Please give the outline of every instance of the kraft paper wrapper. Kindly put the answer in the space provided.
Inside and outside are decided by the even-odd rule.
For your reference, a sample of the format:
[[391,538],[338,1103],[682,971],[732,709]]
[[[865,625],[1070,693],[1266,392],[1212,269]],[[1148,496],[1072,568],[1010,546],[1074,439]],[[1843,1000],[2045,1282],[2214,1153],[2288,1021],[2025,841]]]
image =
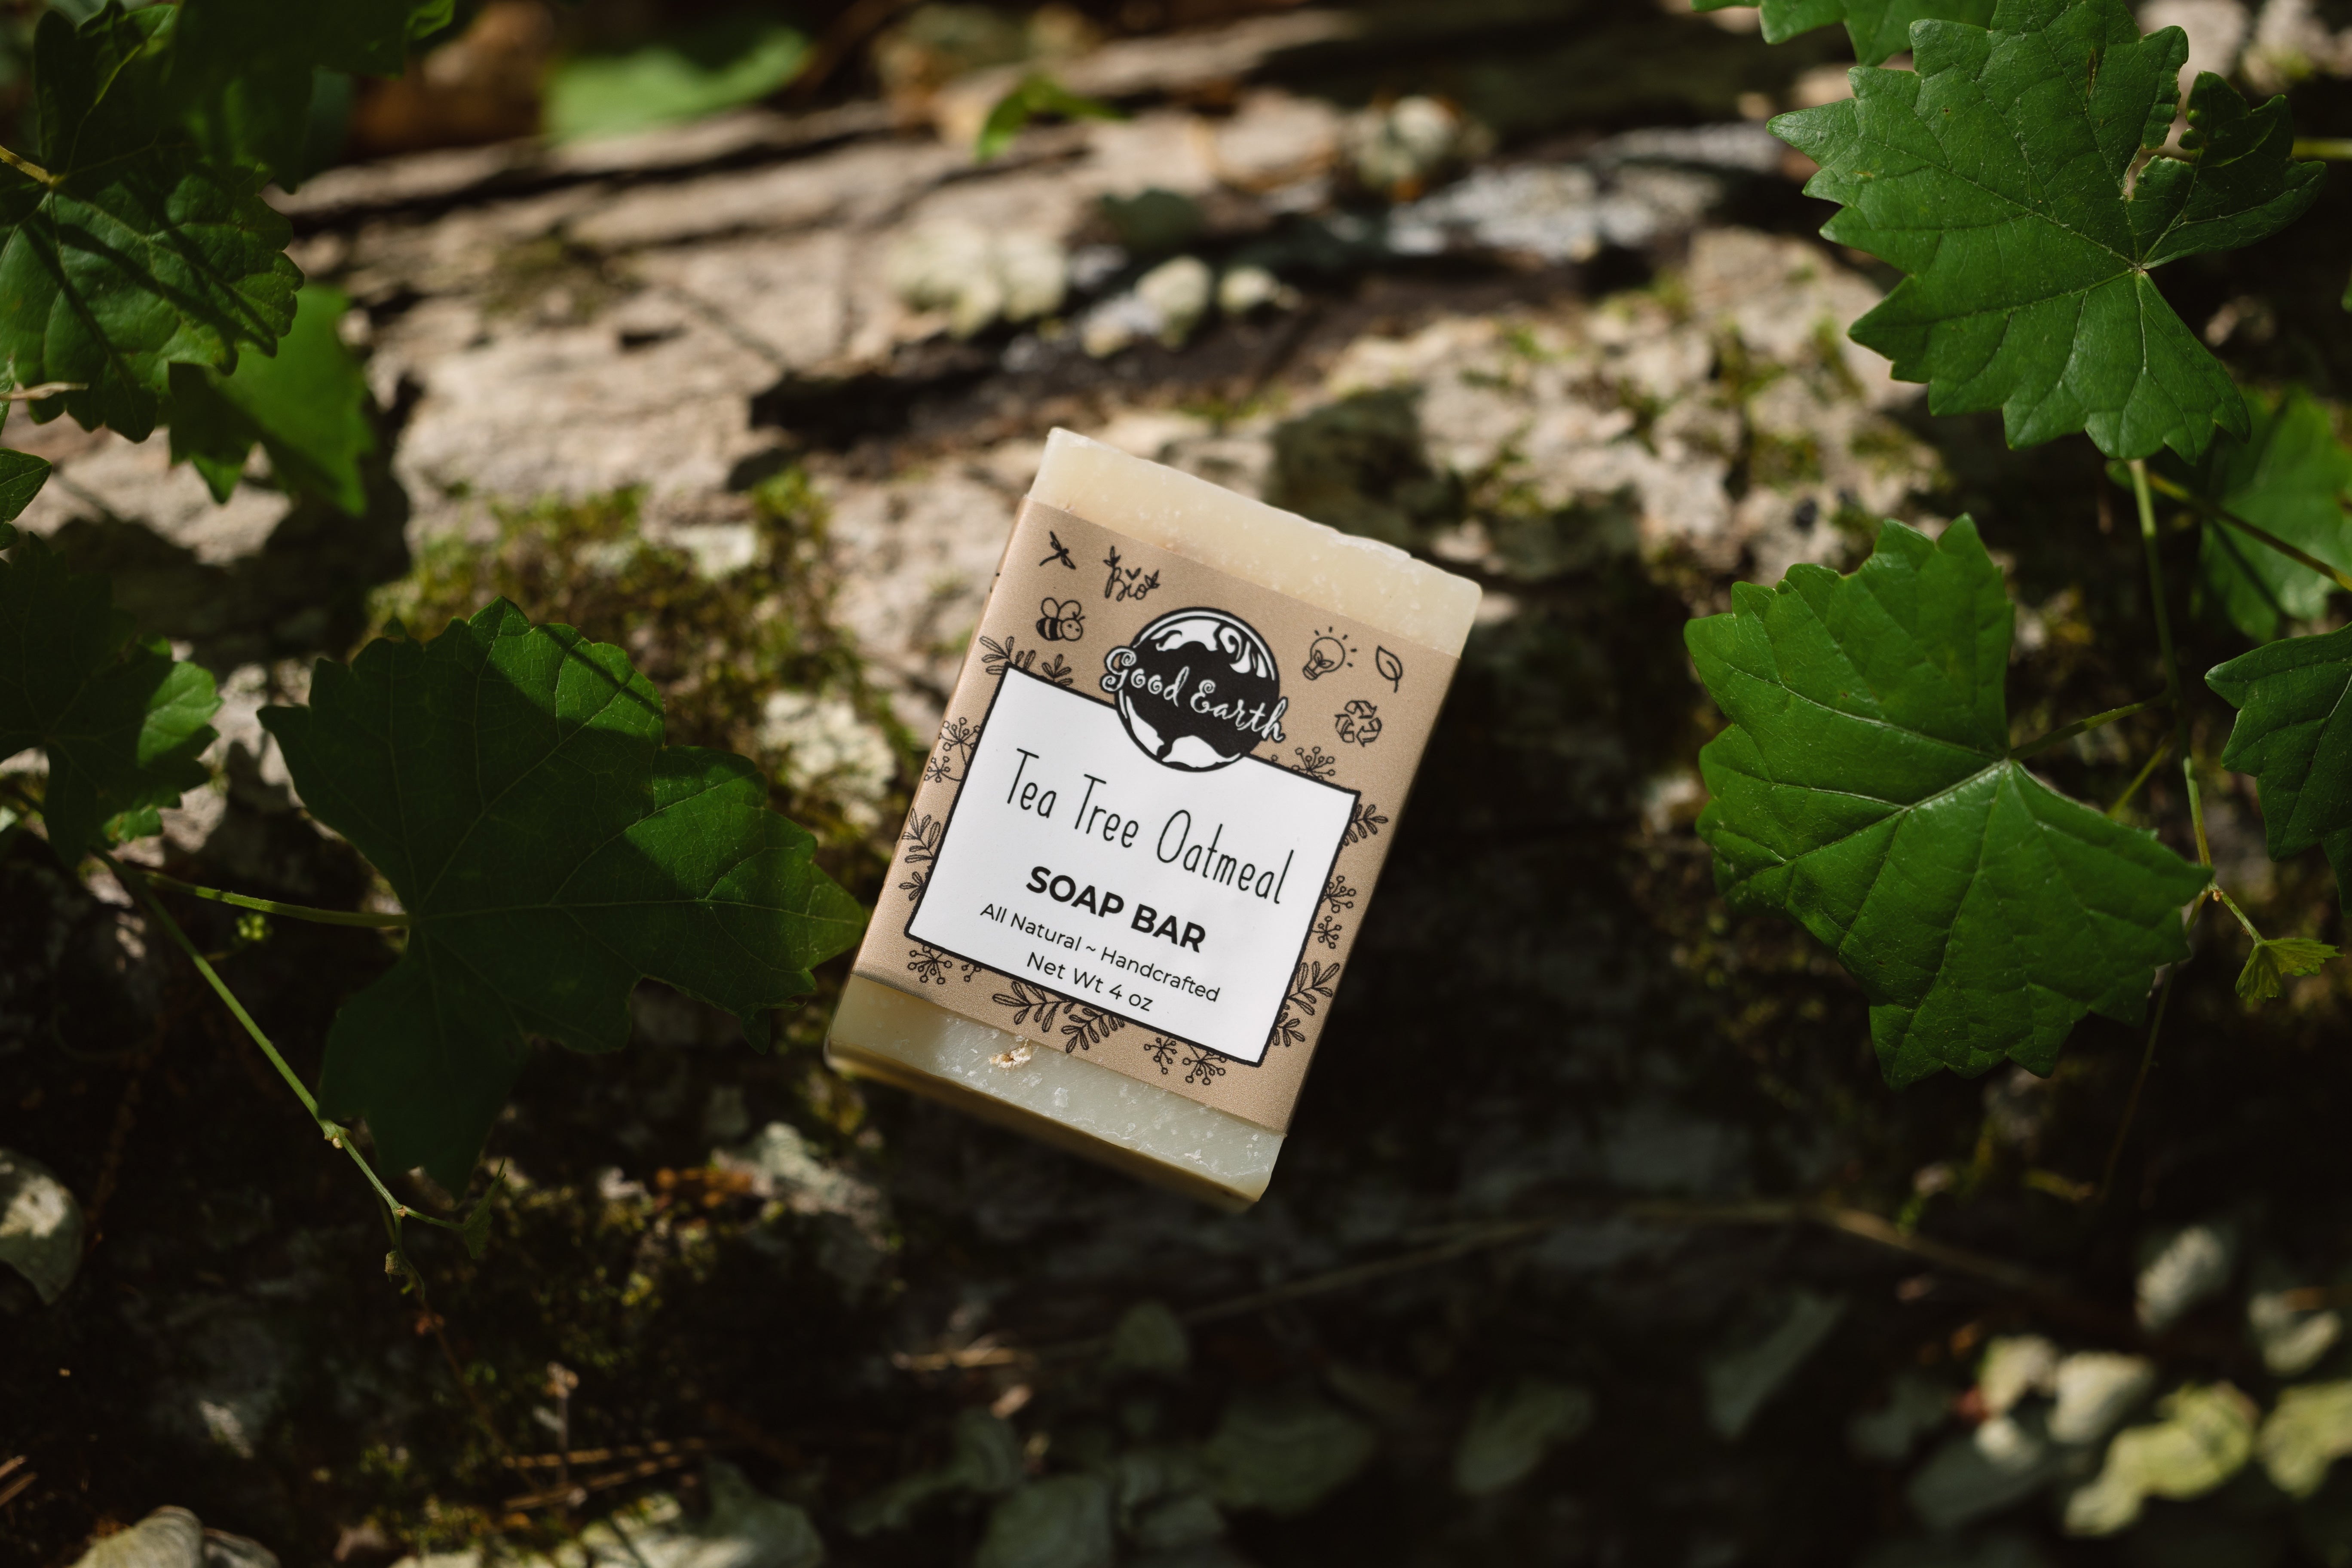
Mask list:
[[[1284,1131],[1351,952],[1419,761],[1458,663],[1455,658],[1091,523],[1071,512],[1024,500],[897,847],[890,876],[856,960],[854,972],[1045,1048],[1082,1053],[1090,1060],[1276,1131]],[[1357,792],[1358,802],[1264,1058],[1258,1065],[1177,1040],[1137,1019],[1105,1031],[1101,1017],[1118,1012],[1075,995],[1040,1028],[1034,1013],[1018,1024],[1007,974],[951,957],[907,932],[982,725],[1008,664],[1109,706],[1098,685],[1107,651],[1123,647],[1160,614],[1195,605],[1224,608],[1255,626],[1275,655],[1287,707],[1282,742],[1262,742],[1252,754]],[[1045,600],[1080,604],[1083,627],[1076,640],[1047,639],[1038,630]],[[1349,702],[1370,704],[1381,727],[1370,745],[1339,734]],[[1304,674],[1319,638],[1326,657],[1315,679]],[[1346,651],[1344,667],[1326,668],[1335,649]],[[1360,736],[1366,717],[1360,709],[1348,716]]]

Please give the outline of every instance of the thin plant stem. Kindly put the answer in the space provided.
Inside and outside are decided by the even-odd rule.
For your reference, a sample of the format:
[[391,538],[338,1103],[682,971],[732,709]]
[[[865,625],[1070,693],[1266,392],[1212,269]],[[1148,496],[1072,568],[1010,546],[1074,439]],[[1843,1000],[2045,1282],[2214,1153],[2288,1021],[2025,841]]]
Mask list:
[[2167,695],[2173,707],[2175,732],[2200,865],[2210,868],[2212,861],[2201,808],[2201,796],[2195,774],[2186,706],[2182,701],[2178,657],[2170,625],[2157,525],[2150,490],[2150,479],[2144,459],[2132,459],[2130,468],[2167,687]]
[[2222,904],[2236,920],[2251,940],[2258,943],[2263,940],[2257,929],[2234,900],[2217,883],[2210,888],[2210,897]]
[[60,178],[39,165],[4,146],[0,146],[0,162],[46,187],[54,189],[61,183]]
[[2336,138],[2308,138],[2294,140],[2291,149],[2291,156],[2296,159],[2311,159],[2331,161],[2352,161],[2352,139]]
[[99,857],[121,880],[138,891],[174,944],[180,948],[285,1081],[327,1141],[348,1155],[385,1206],[396,1231],[400,1223],[411,1218],[443,1228],[459,1231],[459,1225],[414,1209],[394,1196],[356,1146],[348,1131],[321,1114],[313,1096],[218,973],[158,900],[143,875],[102,851]]
[[2108,809],[2105,815],[2112,819],[2119,819],[2121,813],[2172,750],[2172,739],[2168,737],[2162,741],[2123,793]]
[[2026,760],[2077,736],[2173,700],[2171,696],[2153,698],[2094,715],[2054,730],[2032,741],[2013,748],[2009,754],[2011,761]]
[[[2205,498],[2159,475],[2145,475],[2145,483],[2158,492],[2184,504],[2208,519],[2223,523],[2331,580],[2339,587],[2352,592],[2352,575]],[[2136,476],[2144,475],[2144,466],[2136,461],[2133,466]]]
[[2124,1113],[2105,1163],[2101,1183],[2093,1201],[2094,1208],[2103,1205],[2112,1191],[2115,1176],[2151,1069],[2158,1037],[2173,988],[2175,971],[2168,969],[2159,990],[2156,1007],[2149,1025],[2143,1055]]
[[152,884],[177,892],[268,914],[330,925],[386,929],[405,929],[412,923],[408,914],[333,910],[272,900],[194,884],[152,871],[143,873]]

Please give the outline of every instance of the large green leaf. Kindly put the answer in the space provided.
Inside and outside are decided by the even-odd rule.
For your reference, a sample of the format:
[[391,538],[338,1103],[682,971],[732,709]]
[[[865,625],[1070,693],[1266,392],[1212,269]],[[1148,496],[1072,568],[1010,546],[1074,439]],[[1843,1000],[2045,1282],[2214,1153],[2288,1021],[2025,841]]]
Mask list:
[[167,646],[134,640],[128,619],[113,611],[109,580],[68,570],[37,535],[16,539],[9,561],[0,562],[0,761],[38,745],[46,750],[49,769],[43,810],[52,844],[68,862],[113,836],[129,838],[156,830],[155,813],[208,777],[198,757],[215,737],[207,722],[219,705],[212,676],[197,665],[173,661]]
[[2010,443],[2024,447],[2082,429],[2111,458],[2145,457],[2164,446],[2194,459],[2219,428],[2247,434],[2247,413],[2230,376],[2158,292],[2148,272],[2179,258],[2245,246],[2275,231],[2307,208],[2321,183],[2320,164],[2291,162],[2292,131],[2283,99],[2252,109],[2219,76],[2200,75],[2191,97],[2189,153],[2141,162],[2168,134],[2187,41],[2177,26],[2143,37],[2122,0],[2000,0],[1990,29],[1945,20],[1913,27],[1916,72],[1856,68],[1854,99],[1776,118],[1772,129],[1822,165],[1805,190],[1841,205],[1822,236],[1881,257],[1909,275],[1851,331],[1855,341],[1889,357],[1898,378],[1928,383],[1931,409],[1942,415],[2000,408]]
[[453,0],[183,0],[170,79],[175,100],[200,145],[217,159],[252,163],[286,181],[302,173],[316,72],[320,70],[395,77],[404,68],[408,42],[449,22]]
[[64,409],[88,426],[104,423],[136,440],[152,432],[173,363],[233,366],[240,342],[268,349],[290,323],[299,273],[283,253],[291,227],[257,195],[261,176],[205,158],[168,118],[163,79],[176,8],[161,6],[127,15],[112,5],[77,27],[55,11],[43,16],[36,32],[33,103],[45,183],[12,167],[0,167],[0,366],[18,386],[61,381],[84,387],[35,405],[40,418]]
[[2051,789],[2010,758],[2004,687],[2014,612],[1971,521],[1961,518],[1937,542],[1895,521],[1885,524],[1873,555],[1852,577],[1801,563],[1775,589],[1737,584],[1732,612],[1689,623],[1685,638],[1706,685],[1733,723],[1700,754],[1711,801],[1697,826],[1715,851],[1718,881],[1735,908],[1790,913],[1834,950],[1870,999],[1872,1033],[1886,1079],[1900,1087],[1945,1068],[1974,1075],[2007,1058],[2047,1073],[2065,1036],[2086,1011],[2130,1023],[2140,1016],[2155,966],[2187,957],[2179,911],[2209,878],[2155,840]]
[[664,745],[660,699],[618,647],[589,642],[567,626],[535,626],[503,599],[428,643],[379,639],[346,667],[319,663],[310,707],[265,710],[306,807],[352,842],[390,881],[413,920],[402,961],[340,1012],[329,1034],[320,1099],[331,1115],[366,1115],[385,1160],[397,1170],[420,1165],[452,1188],[463,1183],[535,1035],[590,1052],[619,1048],[629,1037],[628,994],[646,975],[733,1012],[762,1040],[767,1011],[811,989],[810,966],[854,943],[864,926],[859,907],[813,863],[811,835],[767,807],[766,782],[749,761],[721,752]]
[[350,515],[366,510],[360,460],[375,448],[366,384],[359,363],[341,342],[337,325],[350,303],[346,296],[325,285],[309,284],[298,295],[296,319],[273,355],[245,354],[230,374],[187,363],[172,366],[171,448],[173,460],[193,460],[219,501],[233,492],[255,442],[262,444],[280,488],[326,500]]
[[2208,684],[2240,711],[2221,759],[2224,766],[2257,778],[2268,853],[2281,860],[2317,845],[2325,848],[2347,897],[2352,897],[2352,710],[2345,700],[2352,689],[2352,626],[2325,635],[2279,640],[2222,664],[2207,674]]
[[[2352,452],[2338,441],[2328,408],[2298,388],[2276,403],[2258,395],[2250,399],[2252,429],[2245,441],[2225,437],[2211,450],[2192,488],[2221,506],[2337,567],[2352,569],[2352,528],[2344,516],[2344,497],[2352,487]],[[2207,523],[2201,545],[2199,592],[2250,637],[2264,642],[2279,635],[2283,619],[2311,619],[2324,609],[2332,584],[2313,570],[2221,523]]]
[[[1910,47],[1908,28],[1918,20],[1955,20],[1984,26],[1993,15],[1994,0],[1760,0],[1762,31],[1767,41],[1774,44],[1834,23],[1843,23],[1858,61],[1872,67]],[[1694,9],[1705,12],[1758,4],[1759,0],[1696,0]]]

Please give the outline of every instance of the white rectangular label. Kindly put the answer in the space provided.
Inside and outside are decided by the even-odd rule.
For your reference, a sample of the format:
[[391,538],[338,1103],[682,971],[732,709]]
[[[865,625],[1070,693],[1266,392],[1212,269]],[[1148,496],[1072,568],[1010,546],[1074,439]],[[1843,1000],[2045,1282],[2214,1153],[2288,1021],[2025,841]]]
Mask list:
[[1254,1064],[1261,1060],[1303,952],[1357,795],[1252,756],[1201,772],[1159,762],[1131,739],[1118,710],[1014,668],[1003,676],[908,931],[913,939],[1173,1037]]

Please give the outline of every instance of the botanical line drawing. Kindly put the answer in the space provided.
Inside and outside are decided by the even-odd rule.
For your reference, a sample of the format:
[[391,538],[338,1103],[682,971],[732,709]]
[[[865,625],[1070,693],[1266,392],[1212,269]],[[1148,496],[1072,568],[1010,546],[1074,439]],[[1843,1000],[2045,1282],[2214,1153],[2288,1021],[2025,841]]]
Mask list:
[[1144,1045],[1143,1049],[1155,1061],[1162,1077],[1169,1074],[1171,1063],[1181,1048],[1178,1042],[1163,1035],[1155,1037]]
[[1303,958],[1295,972],[1291,987],[1268,1038],[1269,1047],[1278,1044],[1286,1047],[1303,1042],[1306,1036],[1299,1018],[1314,1016],[1318,998],[1328,1002],[1333,995],[1342,965],[1337,962],[1327,964]]
[[1330,904],[1333,913],[1353,907],[1354,901],[1360,896],[1359,890],[1346,885],[1343,878],[1334,871],[1321,895],[1322,900]]
[[907,892],[911,900],[919,900],[927,885],[943,837],[945,823],[926,814],[909,819],[902,834],[902,841],[908,846],[903,858],[909,879],[898,884],[898,889]]
[[982,666],[985,674],[1000,679],[1009,668],[1017,668],[1025,672],[1031,669],[1038,656],[1036,649],[1016,652],[1013,639],[1009,636],[1002,645],[988,637],[982,637],[978,640],[983,652]]
[[943,985],[946,982],[946,968],[950,960],[950,955],[927,944],[920,944],[909,950],[908,970],[916,975],[919,984],[935,983]]
[[1184,1082],[1204,1085],[1224,1075],[1227,1069],[1224,1062],[1204,1047],[1195,1047],[1184,1064],[1188,1068]]
[[1029,982],[1016,979],[1011,981],[1012,994],[995,994],[992,998],[999,1005],[1013,1009],[1013,1026],[1047,1031],[1060,1023],[1066,1054],[1087,1048],[1125,1027],[1128,1020],[1105,1010],[1056,994]]
[[970,719],[958,717],[942,725],[938,750],[926,766],[923,776],[926,783],[961,783],[962,775],[955,771],[959,753],[962,763],[968,765],[976,749],[981,731]]
[[1318,743],[1311,752],[1303,747],[1293,747],[1294,752],[1299,760],[1293,770],[1320,780],[1328,780],[1336,770],[1339,759],[1326,754]]
[[1073,685],[1075,669],[1066,662],[1062,654],[1057,651],[1051,661],[1036,669],[1034,673],[1066,689]]
[[1375,647],[1375,666],[1381,675],[1391,681],[1392,692],[1399,689],[1404,674],[1403,665],[1398,656],[1384,647]]
[[1379,815],[1376,804],[1359,800],[1352,811],[1349,824],[1343,834],[1342,846],[1350,846],[1375,836],[1390,822],[1389,816]]

